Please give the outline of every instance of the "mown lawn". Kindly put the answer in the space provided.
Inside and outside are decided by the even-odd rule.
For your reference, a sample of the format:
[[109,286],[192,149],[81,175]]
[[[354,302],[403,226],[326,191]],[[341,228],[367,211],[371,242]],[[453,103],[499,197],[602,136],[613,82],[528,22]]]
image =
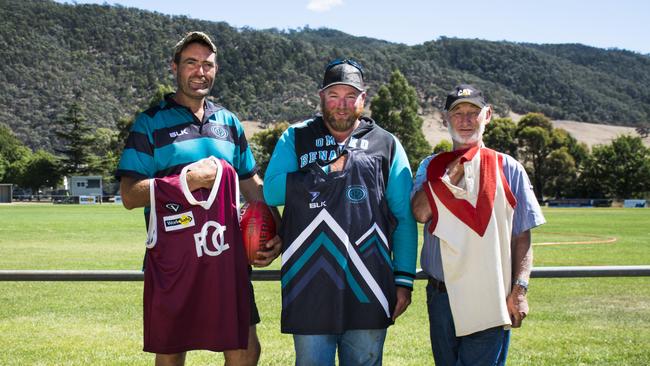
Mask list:
[[[142,352],[142,282],[0,282],[0,365],[152,365],[152,356]],[[530,293],[531,313],[522,328],[514,331],[509,360],[510,365],[650,365],[650,277],[640,278],[613,278],[532,279]],[[0,269],[137,269],[141,267],[145,235],[142,211],[127,211],[116,205],[86,206],[25,205],[0,205]],[[616,238],[613,243],[542,245],[535,246],[535,266],[650,264],[650,209],[545,209],[549,223],[534,231],[534,243],[601,241]],[[413,304],[389,331],[384,358],[386,365],[432,365],[433,361],[430,353],[423,281],[417,281]],[[263,319],[258,329],[263,348],[261,365],[293,365],[292,337],[279,333],[280,292],[278,282],[255,282],[256,298]],[[190,352],[187,365],[222,364],[220,355],[207,352]],[[271,268],[280,268],[275,262]]]

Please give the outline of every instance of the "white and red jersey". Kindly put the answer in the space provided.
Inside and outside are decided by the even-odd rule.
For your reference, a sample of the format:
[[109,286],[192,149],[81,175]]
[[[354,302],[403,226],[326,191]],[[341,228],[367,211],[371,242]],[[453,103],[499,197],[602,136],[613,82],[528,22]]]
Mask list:
[[239,227],[239,193],[237,172],[226,162],[215,158],[218,168],[214,185],[211,190],[201,189],[190,193],[186,180],[187,171],[192,169],[193,164],[186,166],[179,175],[151,179],[150,188],[151,209],[148,230],[144,290],[144,351],[158,353],[177,353],[197,349],[217,351],[247,348],[248,332],[250,324],[250,304],[248,268]]
[[[433,158],[428,166],[426,189],[433,215],[429,231],[440,239],[444,275],[457,337],[498,326],[509,326],[511,323],[505,300],[511,289],[511,246],[513,214],[516,202],[503,173],[502,155],[493,150],[475,147],[471,149],[440,154]],[[460,156],[465,175],[457,185],[453,185],[446,174],[447,165]]]

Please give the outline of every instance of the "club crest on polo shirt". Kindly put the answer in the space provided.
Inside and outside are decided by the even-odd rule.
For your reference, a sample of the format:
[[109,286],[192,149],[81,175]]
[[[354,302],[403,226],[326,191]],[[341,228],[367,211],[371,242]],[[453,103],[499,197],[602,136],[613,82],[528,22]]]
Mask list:
[[195,226],[195,222],[194,217],[192,211],[181,213],[176,215],[164,216],[163,221],[164,227],[166,232],[174,231],[183,229]]
[[223,140],[227,139],[228,135],[228,129],[225,127],[220,125],[216,125],[211,127],[211,131],[215,138]]

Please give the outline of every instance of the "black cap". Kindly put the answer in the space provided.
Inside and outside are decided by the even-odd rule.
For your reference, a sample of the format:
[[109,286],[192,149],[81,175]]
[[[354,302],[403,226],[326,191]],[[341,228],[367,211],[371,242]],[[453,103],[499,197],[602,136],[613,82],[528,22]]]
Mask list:
[[335,60],[329,63],[326,69],[321,89],[322,90],[334,85],[348,85],[362,92],[365,90],[363,78],[363,73],[361,65],[356,61],[348,59],[342,60]]
[[482,92],[476,88],[472,85],[468,84],[461,84],[456,86],[454,90],[450,92],[447,96],[444,109],[448,111],[452,109],[457,105],[461,103],[470,103],[480,108],[486,107],[487,103]]

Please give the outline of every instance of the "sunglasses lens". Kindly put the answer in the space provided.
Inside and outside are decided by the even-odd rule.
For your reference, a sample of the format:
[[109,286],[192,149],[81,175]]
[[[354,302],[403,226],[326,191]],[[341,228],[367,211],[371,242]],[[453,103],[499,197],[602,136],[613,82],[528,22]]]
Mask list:
[[328,64],[325,70],[325,72],[329,71],[332,67],[342,64],[348,64],[355,67],[360,70],[363,76],[364,70],[360,63],[353,59],[335,59]]

